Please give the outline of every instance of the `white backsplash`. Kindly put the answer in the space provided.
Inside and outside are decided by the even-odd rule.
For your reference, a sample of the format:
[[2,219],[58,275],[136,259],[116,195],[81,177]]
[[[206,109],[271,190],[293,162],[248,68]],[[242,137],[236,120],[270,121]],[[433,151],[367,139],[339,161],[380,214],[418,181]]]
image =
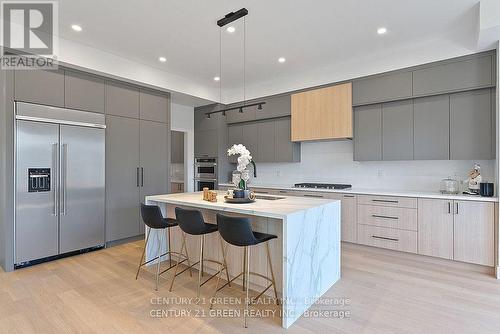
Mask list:
[[[453,160],[421,161],[395,161],[357,162],[353,161],[353,143],[349,140],[342,141],[308,142],[302,143],[302,157],[300,163],[257,163],[258,177],[251,182],[255,184],[292,185],[299,182],[348,183],[357,188],[391,189],[425,191],[438,191],[441,179],[451,176],[458,176],[460,180],[466,180],[468,171],[473,167],[474,161]],[[495,182],[494,176],[495,160],[480,160],[481,170],[484,181]]]

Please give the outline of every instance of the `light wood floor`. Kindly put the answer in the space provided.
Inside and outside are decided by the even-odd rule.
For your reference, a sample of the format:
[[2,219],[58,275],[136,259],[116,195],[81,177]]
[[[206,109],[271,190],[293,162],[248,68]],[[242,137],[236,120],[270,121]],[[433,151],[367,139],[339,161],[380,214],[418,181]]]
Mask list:
[[[153,272],[143,271],[138,281],[134,279],[136,266],[143,242],[139,241],[7,273],[0,272],[0,333],[222,333],[242,332],[242,318],[196,318],[192,317],[154,318],[149,314],[156,309],[186,309],[200,313],[207,310],[207,306],[155,305],[156,297],[196,296],[195,271],[191,280],[186,272],[176,282],[174,293],[168,293],[168,274],[161,281],[160,291],[155,293]],[[424,333],[500,333],[500,282],[492,278],[491,271],[480,267],[349,244],[344,244],[342,260],[342,278],[325,296],[332,298],[349,298],[350,305],[342,307],[314,306],[314,309],[342,309],[350,312],[350,318],[301,318],[288,330],[281,329],[279,318],[250,319],[248,333]],[[207,284],[202,290],[203,297],[210,297],[216,282]],[[224,291],[224,296],[243,296],[240,289],[232,288]],[[270,306],[258,306],[258,311]]]

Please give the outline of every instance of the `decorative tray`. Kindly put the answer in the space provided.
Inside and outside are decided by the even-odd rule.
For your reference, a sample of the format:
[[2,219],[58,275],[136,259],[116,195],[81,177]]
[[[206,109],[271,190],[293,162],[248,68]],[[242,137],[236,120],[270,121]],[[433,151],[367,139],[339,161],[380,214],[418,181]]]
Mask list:
[[231,198],[226,195],[224,198],[227,203],[232,203],[237,204],[250,203],[255,202],[255,199],[245,198]]

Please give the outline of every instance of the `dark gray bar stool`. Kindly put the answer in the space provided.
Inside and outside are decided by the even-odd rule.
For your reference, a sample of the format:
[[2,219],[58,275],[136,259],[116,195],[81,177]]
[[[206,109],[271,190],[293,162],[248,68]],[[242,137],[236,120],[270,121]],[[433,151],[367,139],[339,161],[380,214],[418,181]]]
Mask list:
[[[211,279],[221,273],[225,269],[228,282],[229,282],[229,277],[222,239],[220,239],[220,243],[223,253],[223,262],[218,261],[211,259],[204,259],[204,247],[205,235],[216,232],[218,230],[217,225],[205,223],[201,212],[197,210],[184,209],[177,207],[175,209],[177,221],[181,230],[185,233],[183,236],[183,240],[181,248],[181,255],[184,247],[185,249],[185,234],[200,236],[200,248],[199,261],[190,265],[188,264],[188,269],[190,269],[197,264],[199,264],[197,296],[198,298],[200,295],[200,288]],[[221,269],[203,282],[201,280],[203,273],[203,262],[205,261],[215,263],[220,265]],[[175,270],[170,287],[170,291],[172,291],[175,278],[178,274],[178,267],[181,262],[177,262]]]
[[[171,255],[173,254],[178,257],[177,263],[182,263],[187,261],[189,267],[189,259],[184,242],[183,246],[186,252],[185,256],[180,252],[174,252],[170,250],[160,255],[162,242],[163,236],[165,234],[159,233],[157,235],[158,248],[157,252],[158,256],[143,263],[145,252],[150,236],[151,230],[166,230],[168,241],[168,247],[171,248],[170,235],[170,228],[178,226],[177,220],[172,218],[164,218],[159,207],[155,205],[146,205],[141,202],[141,215],[145,225],[149,227],[146,237],[146,240],[137,271],[136,275],[136,279],[138,278],[141,267],[157,259],[156,286],[156,290],[158,290],[159,280],[160,275],[173,268]],[[169,255],[169,267],[161,272],[160,269],[161,257],[165,256]],[[185,258],[181,261],[179,261],[181,256]]]
[[[220,275],[218,278],[216,287],[213,298],[211,299],[210,308],[213,306],[212,302],[215,298],[218,291],[219,291],[231,282],[243,275],[243,288],[246,289],[246,311],[244,315],[244,327],[247,328],[247,321],[246,316],[250,302],[249,297],[249,275],[255,275],[270,281],[269,285],[252,300],[256,300],[272,286],[273,286],[277,305],[279,303],[270,253],[269,245],[268,241],[278,237],[275,235],[257,232],[252,231],[251,223],[249,218],[225,216],[221,214],[217,214],[217,221],[219,233],[226,242],[235,246],[244,247],[244,257],[243,255],[244,271],[219,288],[219,283]],[[266,249],[269,268],[270,268],[271,278],[265,276],[259,273],[250,272],[250,246],[254,246],[262,243],[266,241]],[[227,256],[224,249],[223,251],[223,257]]]

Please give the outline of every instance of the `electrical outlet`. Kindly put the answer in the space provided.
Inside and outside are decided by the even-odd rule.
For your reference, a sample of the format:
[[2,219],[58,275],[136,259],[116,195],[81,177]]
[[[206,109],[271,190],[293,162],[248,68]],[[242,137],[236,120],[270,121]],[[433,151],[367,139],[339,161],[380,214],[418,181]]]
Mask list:
[[377,174],[377,175],[379,178],[384,177],[384,170],[380,169],[378,169]]
[[281,172],[282,171],[278,170],[276,172],[276,177],[281,177]]

